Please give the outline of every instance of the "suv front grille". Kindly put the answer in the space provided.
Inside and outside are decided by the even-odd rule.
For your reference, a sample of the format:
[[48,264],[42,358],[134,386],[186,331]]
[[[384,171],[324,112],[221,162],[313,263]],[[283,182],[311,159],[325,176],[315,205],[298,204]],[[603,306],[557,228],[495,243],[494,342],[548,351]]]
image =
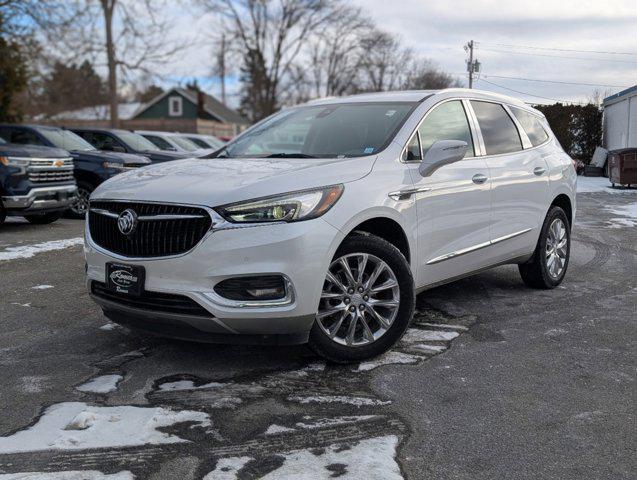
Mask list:
[[137,308],[149,311],[198,316],[209,317],[213,317],[210,313],[192,299],[186,296],[155,292],[143,291],[141,295],[137,296],[115,292],[107,288],[105,283],[92,281],[91,286],[91,291],[94,296],[121,305],[133,308]]
[[[100,247],[122,256],[140,258],[173,256],[184,253],[195,247],[209,230],[213,221],[205,208],[177,205],[133,202],[95,201],[90,203],[88,219],[91,238]],[[134,211],[137,216],[137,224],[133,232],[127,235],[121,232],[118,226],[118,216],[127,209]]]

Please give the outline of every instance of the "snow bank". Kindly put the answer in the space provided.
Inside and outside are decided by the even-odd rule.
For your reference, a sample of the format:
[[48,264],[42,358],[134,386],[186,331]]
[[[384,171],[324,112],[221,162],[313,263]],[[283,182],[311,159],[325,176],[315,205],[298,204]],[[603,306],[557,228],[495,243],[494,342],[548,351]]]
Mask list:
[[423,358],[423,357],[416,355],[408,354],[396,351],[390,351],[369,361],[363,362],[359,364],[357,371],[368,371],[383,365],[396,364],[412,364]]
[[112,375],[105,375],[97,377],[83,384],[76,388],[78,390],[83,392],[98,393],[103,393],[101,394],[112,392],[117,389],[117,384],[124,378],[120,375],[114,374]]
[[612,188],[612,186],[609,179],[605,177],[591,177],[577,176],[577,193],[597,193],[604,192],[614,194],[629,193],[637,193],[637,189],[628,189]]
[[23,259],[32,257],[37,254],[52,251],[64,249],[83,244],[83,238],[81,237],[68,239],[51,241],[36,244],[13,247],[9,247],[2,251],[0,251],[0,261],[7,260]]
[[123,447],[150,444],[170,444],[188,441],[174,435],[158,431],[159,427],[167,427],[186,422],[194,422],[204,427],[210,426],[209,414],[193,411],[176,411],[159,407],[153,408],[126,406],[109,407],[91,406],[81,402],[66,402],[50,406],[33,426],[5,437],[0,437],[0,454],[48,450],[75,450],[101,448]]
[[617,225],[621,227],[633,227],[637,226],[637,203],[627,204],[629,205],[620,206],[616,206],[612,208],[607,207],[608,211],[616,215],[619,215],[624,218],[614,218],[610,221],[614,224],[612,225]]

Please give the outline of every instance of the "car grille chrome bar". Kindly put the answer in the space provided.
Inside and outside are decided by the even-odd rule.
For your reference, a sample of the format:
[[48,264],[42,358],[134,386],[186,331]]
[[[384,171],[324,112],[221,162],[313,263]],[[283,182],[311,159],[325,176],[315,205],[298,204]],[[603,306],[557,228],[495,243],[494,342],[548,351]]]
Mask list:
[[[181,205],[138,202],[106,201],[91,201],[89,208],[88,217],[89,232],[94,243],[105,250],[124,257],[133,258],[151,258],[173,256],[185,253],[196,246],[210,229],[212,225],[212,219],[206,208]],[[133,210],[136,215],[136,228],[126,234],[119,230],[118,219],[125,210]]]
[[36,158],[30,159],[27,169],[29,181],[36,183],[45,183],[64,182],[73,181],[74,177],[73,171],[74,167],[73,158],[63,158],[45,159]]

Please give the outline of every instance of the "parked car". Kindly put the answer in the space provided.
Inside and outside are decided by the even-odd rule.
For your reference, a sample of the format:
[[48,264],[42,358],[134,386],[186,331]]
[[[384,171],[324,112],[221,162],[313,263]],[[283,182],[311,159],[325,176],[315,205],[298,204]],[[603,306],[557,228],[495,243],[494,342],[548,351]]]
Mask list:
[[179,134],[188,139],[199,146],[199,147],[204,149],[211,148],[216,150],[221,148],[227,143],[211,135],[197,134],[192,134],[188,133],[186,134]]
[[157,146],[139,134],[127,130],[111,129],[87,128],[72,128],[71,130],[98,149],[107,151],[136,154],[140,154],[148,158],[154,163],[192,157],[192,154],[188,152],[176,152],[159,150]]
[[130,154],[111,151],[103,151],[99,150],[71,131],[61,128],[48,126],[0,124],[0,136],[13,143],[44,146],[61,148],[69,151],[74,161],[74,173],[78,188],[77,201],[70,207],[70,215],[76,218],[84,218],[88,207],[88,200],[91,193],[102,182],[122,172],[130,169],[148,165],[152,162],[143,155]]
[[167,132],[138,130],[134,132],[141,135],[152,143],[161,150],[175,151],[180,152],[194,152],[200,149],[199,146],[188,139],[183,137],[178,134]]
[[576,208],[576,175],[570,158],[561,148],[542,113],[513,98],[475,90],[451,89],[439,91],[391,92],[322,100],[281,111],[247,130],[218,153],[214,161],[188,160],[126,173],[97,188],[91,199],[85,248],[90,294],[112,321],[178,338],[217,342],[307,343],[322,356],[337,362],[359,361],[385,352],[401,338],[413,316],[416,293],[498,265],[517,264],[523,281],[532,288],[554,288],[563,281],[569,263],[571,227]]
[[25,217],[32,224],[47,224],[56,221],[67,208],[75,201],[77,188],[73,174],[73,160],[68,152],[55,148],[11,144],[0,138],[0,225],[8,215]]

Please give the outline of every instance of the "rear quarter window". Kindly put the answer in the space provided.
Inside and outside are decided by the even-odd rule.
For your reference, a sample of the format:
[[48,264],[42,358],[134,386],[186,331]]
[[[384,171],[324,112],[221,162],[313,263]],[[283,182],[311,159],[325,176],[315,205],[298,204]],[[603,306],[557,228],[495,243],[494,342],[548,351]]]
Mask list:
[[538,146],[545,142],[549,138],[548,134],[542,125],[540,118],[522,109],[515,107],[510,107],[515,116],[522,126],[533,146]]

